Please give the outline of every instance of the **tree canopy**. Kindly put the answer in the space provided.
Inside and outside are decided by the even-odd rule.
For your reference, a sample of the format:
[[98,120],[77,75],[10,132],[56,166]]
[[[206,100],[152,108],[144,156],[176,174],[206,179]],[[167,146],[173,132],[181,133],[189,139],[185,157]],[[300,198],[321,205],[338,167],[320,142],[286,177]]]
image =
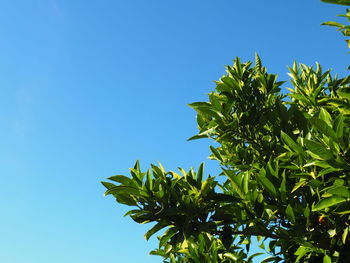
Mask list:
[[[350,76],[339,78],[328,70],[324,70],[318,63],[313,67],[295,63],[288,69],[292,86],[287,93],[280,90],[285,81],[277,81],[277,74],[269,74],[257,54],[254,63],[242,62],[236,57],[233,66],[226,66],[226,74],[217,81],[215,90],[208,95],[208,101],[189,104],[197,112],[198,134],[189,139],[209,138],[215,141],[215,146],[210,146],[212,158],[219,162],[224,180],[205,175],[203,163],[197,170],[166,171],[161,164],[153,165],[146,171],[141,171],[138,161],[130,171],[130,176],[116,175],[109,178],[110,182],[102,182],[107,189],[105,195],[113,195],[118,203],[134,207],[125,214],[138,223],[155,223],[145,235],[146,240],[162,229],[158,247],[150,254],[162,256],[165,262],[252,262],[256,254],[249,253],[251,244],[255,239],[264,247],[268,256],[263,262],[349,262],[350,252],[350,108]],[[326,21],[326,25],[335,26],[346,36],[350,36],[350,26]],[[349,1],[323,0],[327,2],[350,5]],[[350,22],[350,11],[344,15]]]

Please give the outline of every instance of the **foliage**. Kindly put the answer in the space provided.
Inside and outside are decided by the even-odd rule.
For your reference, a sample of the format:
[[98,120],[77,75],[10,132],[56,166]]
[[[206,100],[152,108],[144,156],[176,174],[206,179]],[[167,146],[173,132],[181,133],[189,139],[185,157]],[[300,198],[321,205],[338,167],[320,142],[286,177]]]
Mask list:
[[242,63],[237,57],[232,66],[226,66],[226,74],[217,81],[215,90],[209,94],[208,102],[196,102],[189,105],[196,111],[199,133],[189,139],[211,138],[217,147],[211,146],[211,158],[219,161],[222,171],[223,181],[209,175],[205,176],[203,163],[195,172],[192,168],[187,172],[180,168],[178,173],[165,170],[160,163],[143,172],[138,162],[130,171],[130,177],[118,175],[109,178],[112,182],[102,182],[107,189],[105,194],[114,196],[117,202],[136,208],[125,213],[138,223],[155,223],[145,235],[146,240],[160,230],[159,247],[150,254],[162,256],[165,262],[253,262],[254,255],[249,254],[251,243],[256,239],[269,255],[263,262],[348,262],[350,254],[350,177],[350,77],[340,78],[331,75],[330,70],[324,71],[318,63],[315,68],[296,63],[289,69],[292,86],[286,95],[280,92],[284,82],[277,81],[277,75],[269,74],[257,54],[254,66],[251,62]]
[[[332,26],[338,28],[338,31],[341,31],[344,36],[349,37],[350,35],[350,25],[345,25],[338,22],[330,21],[324,23],[321,25],[325,25]],[[341,0],[336,1],[332,0],[323,0],[324,2],[337,3],[337,4],[350,5],[350,1],[349,0],[345,0],[341,1]],[[347,10],[346,14],[342,15],[338,15],[341,17],[345,17],[349,23],[350,21],[350,9],[347,9]],[[346,39],[345,41],[347,42],[349,49],[350,47],[350,39]]]

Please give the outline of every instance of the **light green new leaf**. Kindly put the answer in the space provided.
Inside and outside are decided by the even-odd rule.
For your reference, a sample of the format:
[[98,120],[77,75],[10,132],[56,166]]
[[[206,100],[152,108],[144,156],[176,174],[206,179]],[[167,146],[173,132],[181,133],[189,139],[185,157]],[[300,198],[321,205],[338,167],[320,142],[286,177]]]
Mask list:
[[237,257],[231,253],[224,253],[223,255],[224,257],[232,259],[233,261],[237,261]]
[[332,118],[328,111],[324,108],[321,108],[320,111],[319,118],[324,121],[331,127],[332,127]]
[[307,254],[311,249],[303,246],[300,246],[294,254],[298,256],[295,261],[296,262],[294,263],[299,262],[299,260]]
[[326,254],[323,258],[323,263],[332,263],[332,262],[331,258],[327,255]]

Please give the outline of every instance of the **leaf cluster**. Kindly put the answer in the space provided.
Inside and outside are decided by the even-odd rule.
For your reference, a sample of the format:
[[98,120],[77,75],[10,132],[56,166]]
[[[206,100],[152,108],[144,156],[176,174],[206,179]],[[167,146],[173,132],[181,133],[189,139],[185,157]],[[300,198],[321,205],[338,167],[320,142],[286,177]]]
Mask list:
[[[313,67],[295,63],[289,69],[291,87],[283,94],[280,89],[285,82],[279,81],[277,74],[270,74],[262,64],[260,57],[256,54],[255,63],[247,62],[243,63],[236,57],[233,66],[226,66],[226,74],[217,81],[215,90],[208,95],[208,101],[189,104],[197,113],[198,133],[188,140],[208,138],[215,142],[211,149],[211,158],[220,162],[222,180],[204,173],[204,163],[196,171],[179,168],[179,172],[166,171],[161,164],[153,165],[146,171],[142,171],[138,161],[130,171],[130,176],[117,175],[102,184],[107,188],[106,195],[112,195],[118,203],[134,207],[124,215],[129,216],[137,223],[154,223],[145,235],[146,240],[158,232],[159,247],[150,254],[161,256],[165,262],[243,262],[252,262],[254,257],[260,254],[250,254],[251,243],[256,240],[269,256],[263,262],[348,262],[350,254],[350,144],[350,77],[339,78],[328,70],[324,71],[318,63]],[[348,35],[348,28],[342,28],[344,35]],[[328,21],[327,25],[340,26]],[[327,0],[341,4],[346,2]]]

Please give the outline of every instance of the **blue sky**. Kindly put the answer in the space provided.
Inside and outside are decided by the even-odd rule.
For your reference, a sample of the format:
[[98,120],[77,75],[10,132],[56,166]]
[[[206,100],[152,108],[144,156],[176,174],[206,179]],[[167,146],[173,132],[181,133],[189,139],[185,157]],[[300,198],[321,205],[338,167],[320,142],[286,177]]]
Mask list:
[[323,66],[343,75],[348,64],[346,45],[341,35],[332,28],[319,26],[322,22],[336,19],[334,15],[344,13],[344,7],[321,3],[317,0],[271,1],[198,0],[133,0],[127,1],[113,0],[95,1],[41,0],[25,1],[0,1],[0,79],[1,95],[0,114],[2,124],[0,146],[0,176],[1,180],[0,203],[0,263],[38,263],[161,262],[160,258],[147,254],[156,244],[155,239],[145,242],[143,235],[148,226],[139,225],[122,216],[128,209],[117,204],[109,197],[103,197],[104,188],[98,182],[115,174],[125,174],[138,158],[144,168],[160,160],[167,169],[198,167],[202,161],[207,161],[206,170],[214,175],[219,170],[216,163],[207,160],[209,141],[185,141],[196,133],[195,113],[186,104],[196,101],[206,100],[206,94],[214,89],[214,83],[224,72],[224,65],[230,64],[237,55],[244,61],[253,59],[257,51],[270,72],[279,74],[279,80],[287,80],[287,67],[295,60],[311,65],[318,60]]

